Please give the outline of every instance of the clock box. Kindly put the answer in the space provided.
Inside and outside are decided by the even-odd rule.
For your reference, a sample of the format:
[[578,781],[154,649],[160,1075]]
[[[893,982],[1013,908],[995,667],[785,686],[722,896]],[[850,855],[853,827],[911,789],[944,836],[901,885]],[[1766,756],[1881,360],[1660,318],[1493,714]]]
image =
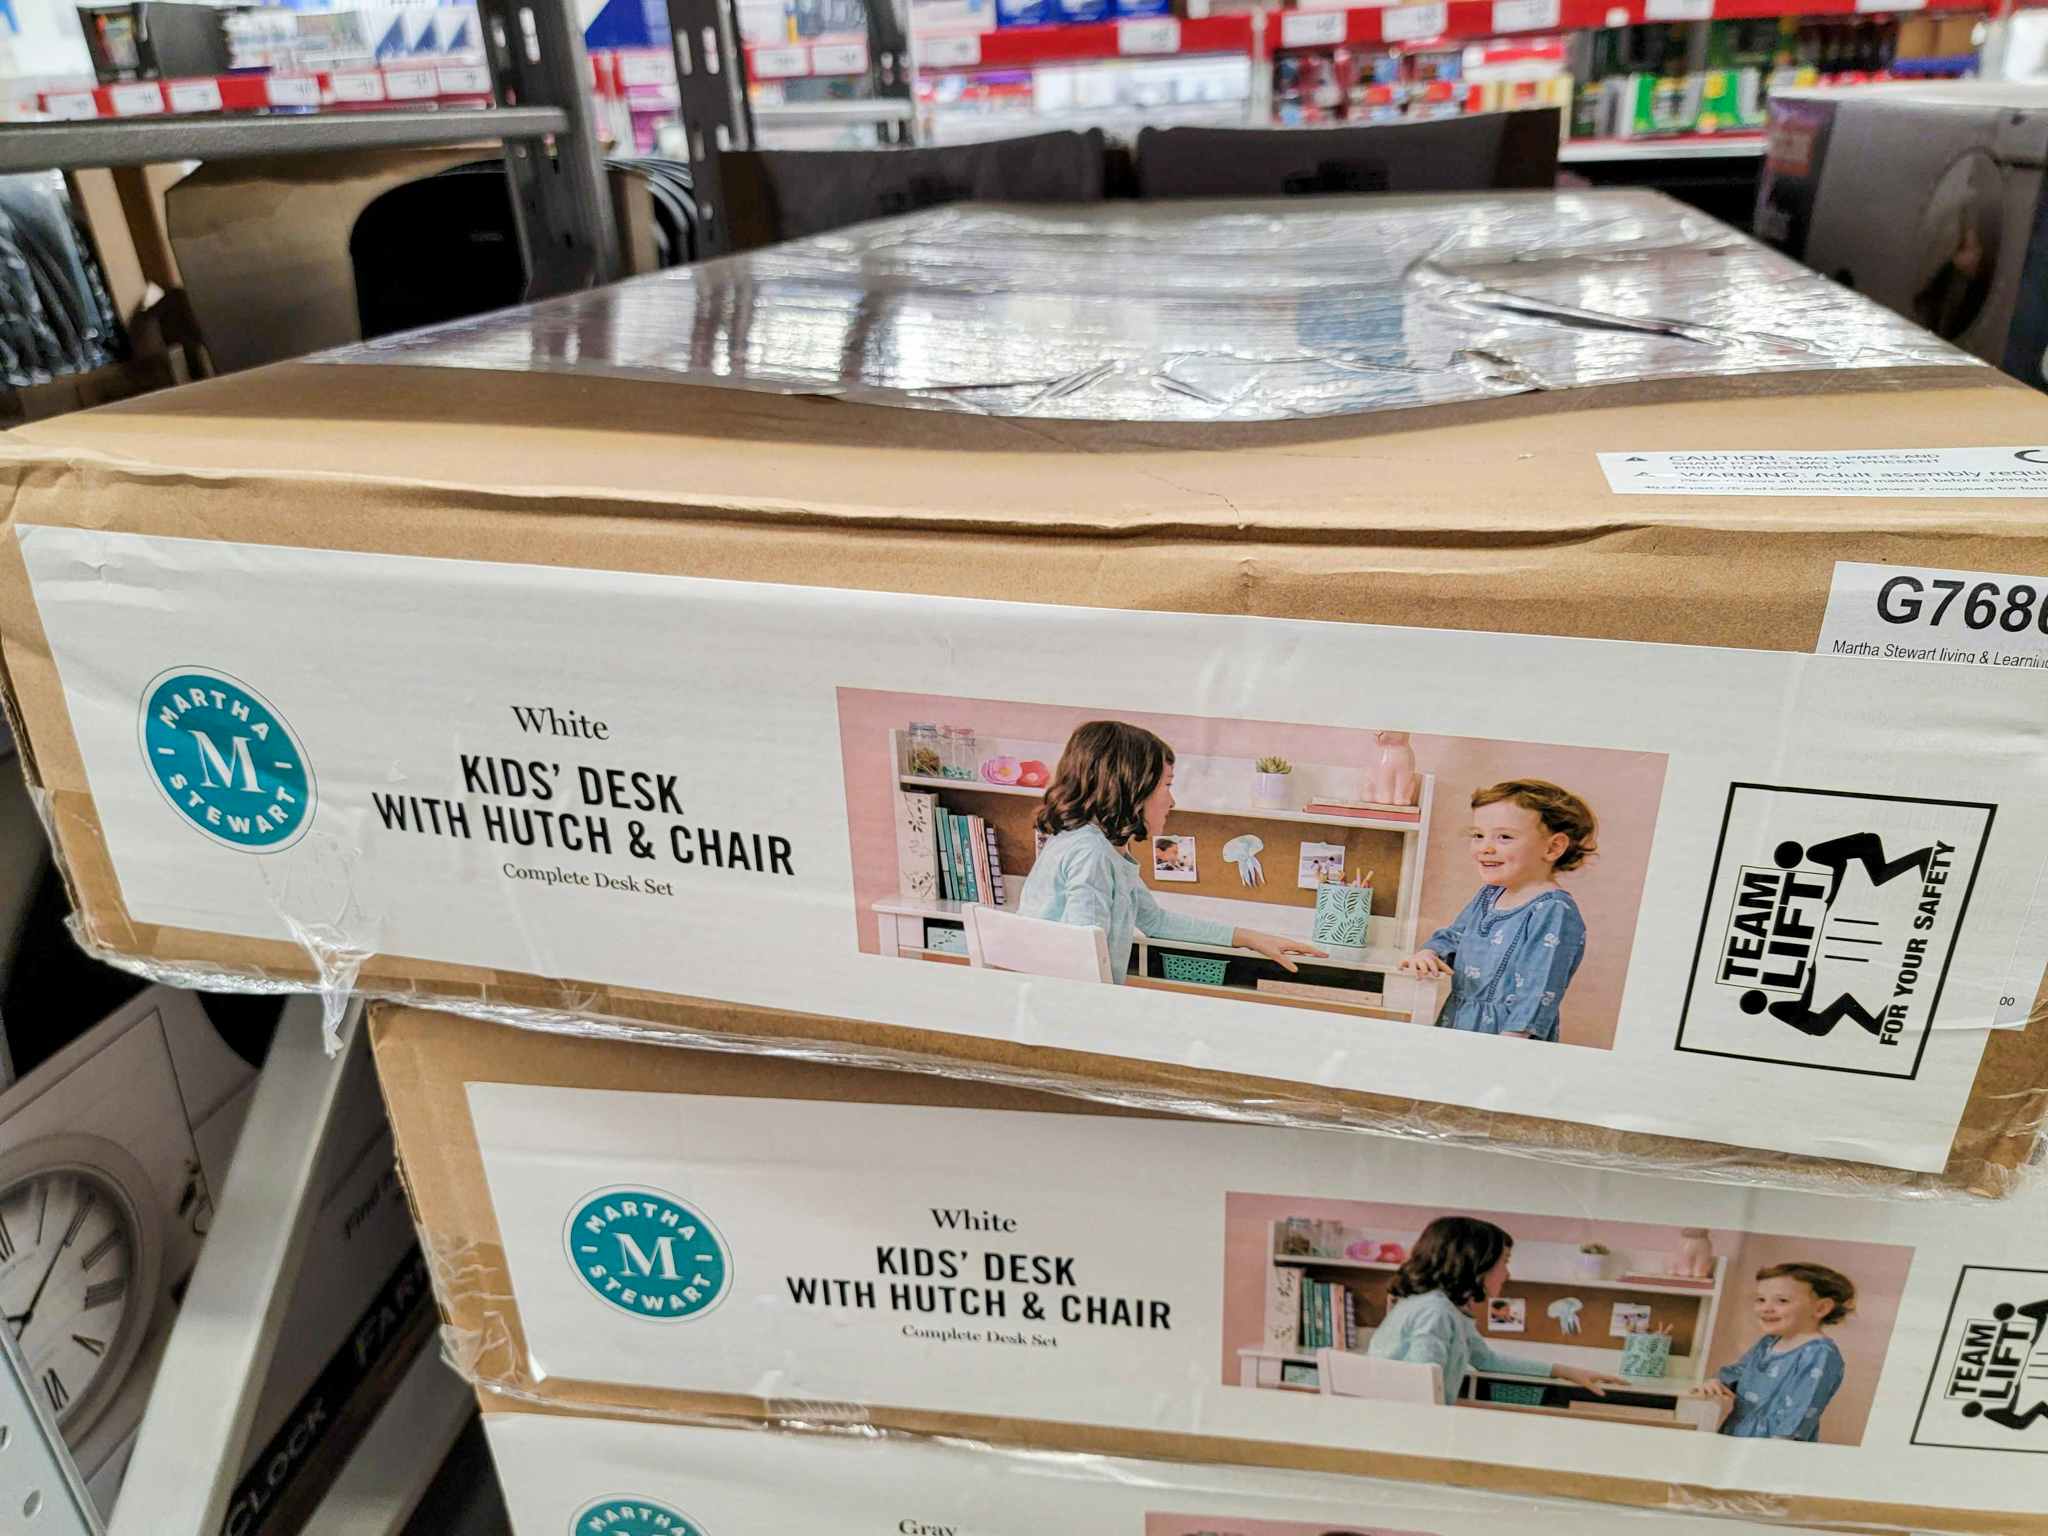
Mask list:
[[[1854,1199],[1579,1169],[1477,1150],[1145,1114],[960,1079],[548,1034],[428,1011],[377,1008],[371,1035],[454,1359],[477,1386],[536,1405],[653,1421],[849,1425],[996,1445],[1393,1478],[1651,1507],[1767,1509],[1782,1521],[2047,1536],[2038,1454],[2048,1450],[2048,1277],[2038,1239],[2048,1207],[2037,1193],[2003,1202]],[[1669,1343],[1656,1367],[1634,1365],[1629,1342],[1649,1334]],[[1475,1322],[1447,1299],[1451,1288],[1498,1303]]]

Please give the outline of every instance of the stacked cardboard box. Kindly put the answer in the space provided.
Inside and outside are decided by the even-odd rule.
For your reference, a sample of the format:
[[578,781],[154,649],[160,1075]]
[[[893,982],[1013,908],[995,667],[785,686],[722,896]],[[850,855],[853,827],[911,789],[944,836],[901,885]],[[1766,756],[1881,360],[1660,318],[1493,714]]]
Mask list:
[[[2048,1418],[1980,1350],[2019,1351],[2040,1299],[2018,1195],[2048,1081],[2039,885],[2048,839],[2035,678],[2048,659],[2040,399],[1902,320],[1659,198],[1579,193],[1091,209],[946,208],[14,433],[0,661],[89,943],[178,976],[255,975],[487,1015],[394,1010],[377,1023],[381,1068],[459,1358],[479,1383],[552,1407],[779,1423],[847,1403],[859,1422],[1063,1449],[1326,1469],[1662,1506],[1679,1497],[1766,1496],[1780,1516],[2006,1532],[2040,1528],[2029,1457]],[[1481,1326],[1566,1371],[1612,1375],[1631,1337],[1670,1340],[1613,1388],[1460,1378],[1435,1390],[1494,1411],[1421,1411],[1355,1350],[1432,1222],[1462,1212],[1514,1233],[1517,1273]],[[1032,879],[1077,727],[1104,718],[1168,742],[1178,804],[1121,878],[1142,932],[1061,927]],[[1526,780],[1560,785],[1580,810],[1541,982],[1458,953],[1455,979],[1411,957],[1493,884],[1468,847],[1475,798]],[[1708,1381],[1750,1351],[1752,1277],[1789,1262],[1852,1277],[1831,1407],[1768,1444],[1726,1433]],[[1005,876],[1000,903],[943,896],[981,857],[937,836],[979,822]],[[1370,910],[1363,944],[1317,937],[1336,881]]]

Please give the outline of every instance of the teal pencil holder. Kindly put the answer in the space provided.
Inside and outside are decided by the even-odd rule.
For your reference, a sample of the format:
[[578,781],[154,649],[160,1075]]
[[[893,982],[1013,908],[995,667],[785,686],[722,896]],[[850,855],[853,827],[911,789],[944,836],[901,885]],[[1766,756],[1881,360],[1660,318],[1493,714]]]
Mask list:
[[1170,981],[1215,986],[1224,985],[1228,961],[1221,958],[1165,952],[1162,956],[1164,978]]
[[1312,937],[1315,944],[1366,947],[1373,893],[1369,887],[1325,883],[1317,887],[1314,923]]
[[1663,1377],[1667,1371],[1671,1352],[1672,1338],[1667,1334],[1633,1334],[1626,1337],[1622,1349],[1620,1371],[1621,1375],[1654,1378]]

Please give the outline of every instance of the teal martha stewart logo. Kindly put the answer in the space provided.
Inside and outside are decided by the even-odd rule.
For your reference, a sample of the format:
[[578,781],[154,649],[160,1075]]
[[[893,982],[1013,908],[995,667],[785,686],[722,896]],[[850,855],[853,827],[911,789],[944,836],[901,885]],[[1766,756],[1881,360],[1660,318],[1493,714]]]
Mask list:
[[635,1316],[664,1320],[683,1320],[703,1314],[721,1301],[729,1288],[730,1266],[724,1243],[707,1218],[671,1195],[640,1188],[622,1187],[600,1191],[584,1199],[572,1213],[564,1237],[569,1259],[588,1288],[608,1304]]
[[652,1500],[622,1497],[600,1500],[584,1508],[572,1522],[570,1536],[706,1536],[701,1527],[667,1506]]
[[141,723],[142,751],[151,775],[171,807],[197,831],[230,848],[259,853],[277,851],[297,841],[311,823],[315,804],[315,780],[300,744],[280,714],[253,689],[226,674],[198,667],[179,667],[159,675],[144,692]]

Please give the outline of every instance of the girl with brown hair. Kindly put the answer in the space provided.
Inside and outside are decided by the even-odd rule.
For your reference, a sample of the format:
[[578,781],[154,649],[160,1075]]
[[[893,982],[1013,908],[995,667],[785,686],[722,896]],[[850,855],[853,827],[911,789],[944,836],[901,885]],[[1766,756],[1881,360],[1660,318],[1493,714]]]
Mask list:
[[1505,1229],[1477,1217],[1452,1215],[1435,1218],[1419,1236],[1411,1254],[1396,1273],[1387,1293],[1394,1304],[1374,1331],[1367,1352],[1375,1358],[1440,1365],[1446,1401],[1455,1401],[1469,1372],[1476,1371],[1561,1380],[1601,1396],[1608,1387],[1626,1386],[1624,1380],[1580,1368],[1494,1352],[1480,1333],[1474,1316],[1502,1293],[1509,1280],[1513,1238]]
[[1035,826],[1046,838],[1024,886],[1018,909],[1020,915],[1104,930],[1115,982],[1126,980],[1134,935],[1247,949],[1295,972],[1294,956],[1322,957],[1326,952],[1293,939],[1163,910],[1143,882],[1126,845],[1161,836],[1174,803],[1171,791],[1175,757],[1171,747],[1153,732],[1123,722],[1103,720],[1082,724],[1070,736],[1048,786]]

